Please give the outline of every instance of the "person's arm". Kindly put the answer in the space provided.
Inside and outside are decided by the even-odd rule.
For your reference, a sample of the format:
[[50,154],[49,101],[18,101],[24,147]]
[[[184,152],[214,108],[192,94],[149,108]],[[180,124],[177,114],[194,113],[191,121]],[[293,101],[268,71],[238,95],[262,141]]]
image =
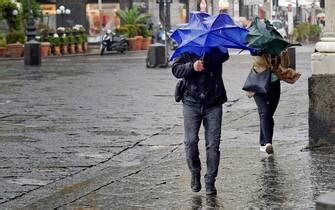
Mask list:
[[181,56],[176,59],[175,60],[172,66],[172,71],[173,75],[177,78],[184,78],[191,77],[194,73],[195,72],[201,72],[205,69],[204,64],[202,60],[196,60],[195,62],[191,62],[187,60],[184,56]]
[[185,78],[190,77],[192,76],[194,72],[193,67],[193,62],[190,62],[186,60],[184,56],[178,56],[174,61],[172,67],[172,71],[173,75],[177,78]]

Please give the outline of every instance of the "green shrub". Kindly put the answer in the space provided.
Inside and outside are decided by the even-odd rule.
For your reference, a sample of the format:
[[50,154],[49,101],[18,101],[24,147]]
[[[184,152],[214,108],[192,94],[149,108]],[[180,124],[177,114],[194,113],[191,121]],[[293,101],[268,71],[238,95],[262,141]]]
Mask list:
[[[42,17],[42,13],[40,9],[40,4],[35,0],[31,0],[32,6],[31,4],[32,13],[34,18]],[[27,18],[28,14],[28,0],[19,0],[21,1],[17,1],[21,3],[22,12],[22,16],[21,16],[23,21]]]
[[123,26],[128,29],[128,34],[127,34],[129,38],[133,38],[134,37],[138,34],[137,32],[137,28],[136,26],[131,24],[126,24],[128,25]]
[[129,38],[131,38],[137,35],[139,35],[139,29],[141,25],[145,24],[150,17],[151,16],[145,13],[140,13],[140,12],[137,7],[134,7],[130,9],[127,8],[123,10],[121,9],[116,12],[117,16],[120,17],[122,25],[123,26],[127,28],[129,30],[128,33],[127,32]]
[[128,36],[129,31],[127,27],[120,27],[115,29],[115,33],[118,35],[127,35]]
[[88,42],[88,36],[85,34],[80,35],[82,36],[83,43],[84,42]]
[[56,29],[56,33],[57,33],[59,37],[63,36],[65,32],[65,29],[62,27],[60,27]]
[[321,30],[320,26],[319,26],[315,24],[311,25],[310,24],[309,33],[309,38],[316,39],[320,37],[321,31]]
[[67,36],[71,34],[71,28],[67,28],[69,27],[65,28],[65,31],[64,31]]
[[60,46],[61,44],[61,38],[59,37],[53,37],[53,42],[52,42],[54,46]]
[[67,37],[68,39],[69,44],[75,44],[76,42],[75,36],[74,35],[70,35]]
[[8,34],[6,40],[7,38],[7,42],[8,44],[15,43],[19,42],[23,44],[25,40],[25,34],[24,36],[23,32],[17,31],[13,31]]
[[87,32],[86,31],[84,27],[80,27],[79,32],[79,34],[83,35]]
[[296,41],[303,42],[309,40],[313,40],[318,39],[321,33],[321,28],[317,25],[312,25],[308,23],[300,23],[294,30],[293,36]]
[[51,44],[49,45],[53,45],[53,36],[50,36],[49,34],[47,41],[48,39],[48,42]]
[[75,37],[77,45],[78,44],[82,44],[83,42],[83,40],[82,35],[76,35]]
[[117,16],[121,18],[122,24],[126,24],[124,25],[131,24],[135,25],[138,24],[143,24],[151,17],[147,14],[141,14],[137,7],[133,7],[129,9],[127,8],[123,10],[121,9],[116,12]]
[[6,41],[5,37],[3,33],[0,33],[0,47],[4,47],[8,46],[6,45]]
[[152,34],[148,28],[145,24],[141,24],[139,27],[138,32],[138,34],[144,37],[145,38],[151,37]]
[[54,30],[46,25],[47,24],[39,24],[37,27],[38,34],[40,37],[40,41],[43,42],[48,42],[48,37],[51,32],[53,35],[54,31]]
[[65,36],[66,37],[60,37],[60,43],[63,45],[68,45],[69,43],[69,38]]
[[[1,18],[6,20],[9,28],[9,31],[17,31],[22,30],[21,13],[18,11],[20,11],[16,4],[12,2],[9,0],[0,0],[0,12]],[[13,11],[15,10],[19,12],[18,13],[17,15],[13,15]]]

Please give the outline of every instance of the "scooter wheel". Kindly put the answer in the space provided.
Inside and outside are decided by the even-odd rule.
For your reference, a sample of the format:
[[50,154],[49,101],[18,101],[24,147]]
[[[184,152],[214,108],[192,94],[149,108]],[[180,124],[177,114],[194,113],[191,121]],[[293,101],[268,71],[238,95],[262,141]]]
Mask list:
[[156,66],[156,65],[151,63],[148,57],[146,60],[146,67],[149,68],[155,68]]
[[104,55],[105,49],[107,47],[101,47],[100,54],[101,56]]

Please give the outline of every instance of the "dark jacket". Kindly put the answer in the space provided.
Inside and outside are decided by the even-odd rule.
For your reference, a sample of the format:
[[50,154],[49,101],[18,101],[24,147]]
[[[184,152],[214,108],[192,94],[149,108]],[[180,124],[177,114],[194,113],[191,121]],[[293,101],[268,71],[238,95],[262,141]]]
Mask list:
[[193,63],[200,58],[196,54],[184,53],[174,60],[172,67],[172,71],[173,75],[177,78],[183,78],[185,83],[185,87],[182,100],[184,104],[195,106],[199,106],[210,107],[219,104],[224,104],[227,100],[226,91],[223,83],[222,76],[222,63],[226,61],[229,57],[228,53],[225,54],[218,50],[219,49],[214,49],[209,56],[207,52],[204,57],[204,61],[205,69],[201,72],[196,72],[193,68]]

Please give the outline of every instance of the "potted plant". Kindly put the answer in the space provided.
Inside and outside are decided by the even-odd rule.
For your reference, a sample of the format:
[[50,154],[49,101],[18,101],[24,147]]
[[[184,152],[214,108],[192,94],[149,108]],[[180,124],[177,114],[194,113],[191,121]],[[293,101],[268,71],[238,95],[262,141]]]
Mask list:
[[88,36],[85,34],[81,35],[82,37],[82,42],[83,40],[82,44],[82,48],[84,53],[88,51]]
[[2,33],[0,33],[0,57],[5,57],[5,56],[7,52],[7,46],[4,34]]
[[87,51],[88,41],[88,36],[87,36],[85,28],[81,25],[77,26],[79,27],[79,34],[81,37],[82,45],[81,43],[82,47],[83,52],[86,52]]
[[50,51],[50,43],[48,38],[49,36],[49,27],[47,25],[41,24],[38,27],[38,33],[40,37],[41,47],[41,56],[44,57],[48,56]]
[[71,34],[71,28],[66,27],[64,31],[65,35],[68,36]]
[[135,39],[136,33],[136,27],[133,25],[129,24],[124,26],[126,29],[127,27],[128,35],[127,33],[128,38],[129,50],[132,51],[137,50],[138,48],[138,43],[136,41],[136,37]]
[[64,37],[60,37],[60,46],[61,54],[65,55],[68,54],[69,54],[68,51],[69,40],[67,36],[62,36]]
[[293,39],[299,42],[308,42],[309,30],[309,24],[307,23],[300,23],[294,30],[293,36],[295,38]]
[[54,48],[54,55],[59,56],[61,55],[61,51],[60,48],[61,44],[60,37],[56,36],[54,36],[52,40],[52,41]]
[[68,41],[68,52],[69,54],[73,54],[76,53],[75,48],[75,36],[71,34],[68,36],[67,35]]
[[76,46],[75,44],[76,48],[76,52],[79,53],[83,53],[83,49],[82,46],[83,42],[82,35],[78,34],[75,38],[76,38]]
[[122,9],[117,11],[117,16],[121,19],[123,26],[127,27],[129,31],[128,36],[128,40],[130,48],[129,50],[139,50],[141,49],[142,41],[143,37],[137,32],[139,32],[139,28],[141,24],[145,24],[150,16],[147,14],[142,13],[142,15],[140,12],[137,7],[134,7],[130,9],[126,8],[127,9],[123,10]]
[[23,54],[23,46],[25,38],[23,32],[17,31],[13,31],[8,34],[6,39],[8,44],[8,50],[11,57],[21,57]]
[[320,41],[319,40],[321,32],[321,29],[319,25],[313,24],[314,25],[310,25],[309,28],[309,41],[314,42]]
[[143,24],[139,29],[140,29],[140,33],[143,37],[143,39],[141,45],[141,49],[143,50],[147,50],[149,47],[151,43],[152,37],[151,39],[152,34],[146,25]]

